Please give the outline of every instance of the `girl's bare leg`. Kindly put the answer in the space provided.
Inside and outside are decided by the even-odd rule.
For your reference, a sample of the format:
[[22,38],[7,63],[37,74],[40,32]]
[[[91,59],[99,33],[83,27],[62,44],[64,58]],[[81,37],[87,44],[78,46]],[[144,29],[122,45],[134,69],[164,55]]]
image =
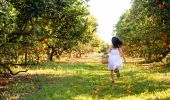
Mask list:
[[114,72],[112,69],[111,72],[112,83],[114,83],[114,74],[113,76]]
[[119,69],[117,67],[114,71],[115,73],[119,72]]
[[116,68],[114,72],[117,74],[117,78],[120,78],[120,74],[119,69]]

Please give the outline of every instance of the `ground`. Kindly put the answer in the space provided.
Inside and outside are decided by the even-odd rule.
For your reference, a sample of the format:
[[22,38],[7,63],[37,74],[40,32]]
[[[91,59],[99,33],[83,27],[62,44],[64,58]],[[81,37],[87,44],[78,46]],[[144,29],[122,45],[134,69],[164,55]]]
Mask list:
[[11,78],[1,80],[1,84],[5,80],[7,84],[1,85],[1,94],[0,99],[9,99],[16,100],[14,99],[35,100],[96,100],[100,99],[105,100],[130,100],[170,100],[170,70],[170,66],[161,66],[157,67],[151,66],[142,66],[137,64],[136,58],[133,63],[133,58],[129,60],[120,71],[121,75],[120,79],[117,79],[115,74],[115,83],[111,85],[111,80],[110,73],[107,69],[107,64],[101,64],[100,56],[96,56],[92,58],[86,58],[77,60],[73,60],[66,62],[45,62],[41,64],[36,66],[32,66],[28,67],[29,71],[26,73],[21,73],[15,76],[9,77]]

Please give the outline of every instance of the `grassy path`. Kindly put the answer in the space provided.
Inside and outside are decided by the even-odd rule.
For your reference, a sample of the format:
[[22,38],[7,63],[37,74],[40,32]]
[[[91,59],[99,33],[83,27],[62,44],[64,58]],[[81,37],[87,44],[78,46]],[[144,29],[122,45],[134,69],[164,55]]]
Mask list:
[[170,100],[170,67],[147,67],[137,66],[132,63],[127,63],[121,71],[121,75],[120,79],[115,78],[115,84],[111,85],[110,73],[107,69],[107,65],[104,65],[99,62],[91,62],[69,63],[58,63],[60,64],[48,62],[39,66],[35,66],[30,69],[26,74],[19,75],[12,81],[16,81],[9,87],[10,91],[6,91],[0,95],[2,97],[12,99],[36,100],[97,100],[101,99],[108,100],[115,100],[119,99],[124,100]]

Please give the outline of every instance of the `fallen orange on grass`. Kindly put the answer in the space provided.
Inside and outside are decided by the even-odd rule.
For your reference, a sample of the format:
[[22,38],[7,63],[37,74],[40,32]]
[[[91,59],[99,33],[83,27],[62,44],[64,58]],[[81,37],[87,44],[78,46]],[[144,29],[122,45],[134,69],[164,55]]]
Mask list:
[[53,80],[49,82],[52,84],[55,84],[56,82],[57,81]]
[[100,91],[95,91],[95,95],[96,94]]
[[22,83],[22,81],[20,80],[18,80],[18,83]]
[[128,94],[132,94],[133,92],[134,91],[130,88],[127,90]]
[[96,87],[95,93],[97,94],[99,91],[98,87],[97,89]]
[[97,91],[99,91],[98,87],[96,90]]
[[104,86],[104,83],[101,83],[100,86]]
[[8,84],[8,81],[7,80],[1,81],[0,79],[0,86],[4,86]]

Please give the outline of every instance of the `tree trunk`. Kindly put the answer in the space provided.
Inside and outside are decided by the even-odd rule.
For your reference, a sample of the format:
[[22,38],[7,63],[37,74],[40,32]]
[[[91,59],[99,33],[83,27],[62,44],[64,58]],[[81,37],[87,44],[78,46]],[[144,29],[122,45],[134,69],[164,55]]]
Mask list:
[[83,51],[79,50],[79,54],[78,57],[81,58],[82,56],[82,52]]
[[70,49],[68,58],[71,59],[72,57],[72,49],[71,51]]
[[28,54],[27,53],[27,49],[25,52],[25,63],[27,63]]
[[55,49],[51,49],[51,51],[48,56],[49,60],[52,61],[53,61],[53,56],[55,51],[53,50]]
[[19,55],[18,51],[16,51],[16,55],[15,60],[18,65],[19,59]]
[[60,60],[60,55],[58,55],[56,56],[57,60],[61,61]]

